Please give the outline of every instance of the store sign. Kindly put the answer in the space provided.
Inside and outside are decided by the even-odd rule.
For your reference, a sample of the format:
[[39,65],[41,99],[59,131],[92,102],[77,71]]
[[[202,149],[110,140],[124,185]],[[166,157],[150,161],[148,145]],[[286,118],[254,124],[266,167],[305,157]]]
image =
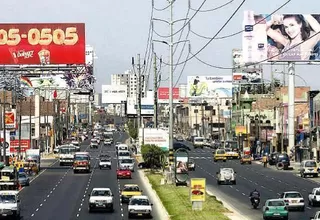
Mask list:
[[[169,88],[167,87],[160,87],[157,92],[158,94],[158,99],[163,100],[169,100]],[[179,99],[180,95],[179,97],[179,88],[172,88],[173,95],[173,99]]]
[[[10,143],[10,153],[15,153],[19,152],[19,140],[11,140]],[[20,142],[20,152],[26,152],[27,149],[30,149],[30,140],[28,140],[22,139]]]
[[85,64],[85,23],[31,23],[9,24],[1,24],[0,26],[0,52],[1,56],[0,63],[2,65],[12,65],[35,64],[47,65],[50,64]]
[[205,201],[206,196],[206,179],[204,178],[192,178],[190,182],[190,198],[191,202],[196,202]]
[[15,112],[13,111],[9,112],[6,112],[5,115],[5,123],[6,129],[15,129],[16,127],[16,125]]

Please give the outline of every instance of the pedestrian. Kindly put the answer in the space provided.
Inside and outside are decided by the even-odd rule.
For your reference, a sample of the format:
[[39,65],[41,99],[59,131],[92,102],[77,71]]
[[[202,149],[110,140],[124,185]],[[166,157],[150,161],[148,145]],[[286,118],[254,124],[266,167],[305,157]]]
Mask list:
[[264,167],[267,167],[267,161],[268,159],[266,154],[264,154],[262,160]]

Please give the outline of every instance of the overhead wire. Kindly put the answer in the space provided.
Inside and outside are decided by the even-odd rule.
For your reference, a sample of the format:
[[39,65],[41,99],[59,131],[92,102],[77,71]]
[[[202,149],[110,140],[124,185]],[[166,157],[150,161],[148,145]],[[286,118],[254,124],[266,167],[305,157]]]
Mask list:
[[[236,67],[237,68],[241,68],[248,67],[260,64],[268,61],[272,61],[272,59],[277,57],[299,46],[307,41],[311,39],[319,34],[320,34],[320,31],[309,37],[305,40],[297,44],[292,47],[282,51],[266,59],[262,60],[258,62],[242,65]],[[235,67],[227,67],[212,65],[198,58],[197,55],[193,54],[194,57],[200,62],[208,66],[219,69],[227,69],[231,70],[235,68]],[[192,54],[191,51],[190,53]]]
[[[159,37],[168,38],[174,36],[183,30],[191,21],[197,14],[201,9],[206,2],[208,0],[203,0],[202,4],[200,5],[198,9],[196,9],[195,13],[189,18],[191,19],[187,19],[189,20],[183,24],[185,25],[182,25],[182,27],[173,33],[168,35],[162,35],[157,32],[155,32],[157,36],[158,35]],[[154,29],[153,31],[155,31]]]
[[163,8],[157,9],[159,8],[154,7],[154,0],[152,2],[153,5],[152,5],[155,10],[158,11],[163,11],[169,8],[175,1],[176,0],[172,0],[169,4],[170,5],[166,6]]
[[[222,8],[232,3],[233,1],[234,3],[234,0],[230,0],[230,1],[214,8],[210,9],[203,10],[199,10],[199,12],[211,12]],[[196,9],[194,9],[190,7],[191,10],[196,11],[198,10]]]
[[[186,59],[187,60],[180,62],[175,63],[177,64],[172,64],[173,66],[184,64],[186,62],[187,62],[192,59],[206,48],[215,38],[227,25],[233,18],[243,5],[246,1],[247,0],[243,0],[240,4],[227,20],[224,24],[212,38],[199,50],[194,54],[190,57]],[[167,65],[171,65],[171,64],[167,64]]]

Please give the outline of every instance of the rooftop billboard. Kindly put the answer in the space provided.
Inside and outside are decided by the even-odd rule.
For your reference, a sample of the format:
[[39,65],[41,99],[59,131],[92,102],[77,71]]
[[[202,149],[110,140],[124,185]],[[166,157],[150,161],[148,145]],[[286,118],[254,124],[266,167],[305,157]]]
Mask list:
[[85,23],[5,23],[7,24],[2,23],[0,26],[0,52],[1,56],[0,61],[0,65],[35,65],[39,64],[43,65],[54,64],[85,64]]
[[[169,87],[162,87],[158,88],[158,99],[165,100],[169,100]],[[174,88],[172,89],[173,93],[173,99],[179,99],[179,88]]]
[[242,40],[243,58],[244,63],[252,63],[270,61],[281,61],[285,62],[304,61],[320,61],[320,15],[304,14],[277,14],[269,16],[261,14],[255,15],[253,11],[245,11],[244,14],[243,26],[244,30]]
[[102,85],[102,103],[105,104],[122,104],[120,103],[127,100],[127,86],[125,85]]

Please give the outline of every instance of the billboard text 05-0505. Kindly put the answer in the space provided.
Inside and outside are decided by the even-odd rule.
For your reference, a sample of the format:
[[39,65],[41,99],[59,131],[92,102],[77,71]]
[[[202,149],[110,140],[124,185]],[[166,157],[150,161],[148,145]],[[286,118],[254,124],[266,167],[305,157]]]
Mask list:
[[0,60],[0,64],[4,65],[37,64],[85,64],[85,24],[81,23],[51,23],[47,24],[43,23],[31,24],[24,23],[22,24],[0,24],[0,52],[1,56]]

